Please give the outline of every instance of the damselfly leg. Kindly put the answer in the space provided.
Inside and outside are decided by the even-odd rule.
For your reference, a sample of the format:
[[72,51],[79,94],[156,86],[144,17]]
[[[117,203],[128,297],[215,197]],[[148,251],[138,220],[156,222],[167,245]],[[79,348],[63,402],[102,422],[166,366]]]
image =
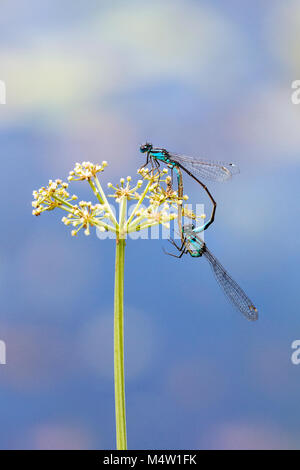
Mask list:
[[177,255],[168,252],[163,248],[164,253],[168,255],[176,258],[180,258],[185,254],[187,253],[186,246],[186,239],[184,238],[181,246],[178,246],[174,240],[172,238],[168,240],[179,252],[181,254]]

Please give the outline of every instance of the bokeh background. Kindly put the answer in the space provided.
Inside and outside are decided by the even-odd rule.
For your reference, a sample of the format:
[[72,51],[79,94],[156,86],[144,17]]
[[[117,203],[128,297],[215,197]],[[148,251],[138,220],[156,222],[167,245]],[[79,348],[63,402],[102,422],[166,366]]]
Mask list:
[[[112,353],[114,242],[91,236],[70,237],[70,230],[60,222],[61,214],[54,213],[31,217],[31,191],[47,183],[49,178],[64,178],[77,160],[109,161],[102,181],[117,182],[120,176],[134,175],[143,160],[137,149],[145,139],[174,151],[215,160],[234,161],[240,165],[241,174],[225,185],[209,184],[218,202],[216,222],[206,235],[206,243],[259,307],[260,322],[250,324],[228,304],[205,261],[188,257],[178,260],[163,255],[164,240],[128,240],[126,256],[126,356],[128,439],[130,449],[300,449],[300,413],[299,402],[300,368],[291,363],[291,342],[300,338],[299,285],[299,197],[300,107],[291,103],[291,83],[300,77],[300,6],[297,0],[198,1],[194,0],[117,0],[113,2],[97,0],[12,0],[0,2],[0,78],[7,83],[7,105],[0,105],[1,195],[0,296],[0,338],[7,343],[7,365],[0,365],[0,449],[114,449],[115,445]],[[190,198],[196,202],[209,203],[192,182],[185,180]],[[72,191],[86,196],[84,185],[73,183]]]

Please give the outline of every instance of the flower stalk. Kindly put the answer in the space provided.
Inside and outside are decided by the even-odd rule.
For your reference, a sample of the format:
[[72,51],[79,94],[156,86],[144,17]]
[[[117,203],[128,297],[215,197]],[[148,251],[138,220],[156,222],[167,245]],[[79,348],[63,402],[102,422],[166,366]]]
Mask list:
[[115,413],[117,450],[127,450],[126,418],[125,399],[125,385],[124,362],[124,271],[125,249],[125,239],[117,239],[116,246],[115,271],[114,309],[114,372],[115,394]]

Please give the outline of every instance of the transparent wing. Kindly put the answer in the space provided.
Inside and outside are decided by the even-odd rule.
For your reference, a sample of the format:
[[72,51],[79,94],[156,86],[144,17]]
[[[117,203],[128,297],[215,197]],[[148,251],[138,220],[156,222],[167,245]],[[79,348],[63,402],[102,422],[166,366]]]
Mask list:
[[177,154],[173,154],[169,153],[171,159],[179,163],[184,167],[188,169],[191,173],[195,173],[208,180],[221,182],[229,179],[235,174],[239,173],[239,167],[233,163],[216,162],[197,159],[187,156]]
[[234,281],[215,257],[209,250],[205,247],[203,254],[206,258],[210,264],[213,270],[215,276],[218,282],[222,288],[227,297],[242,314],[249,320],[254,321],[258,319],[258,312],[256,308],[252,302],[238,284]]

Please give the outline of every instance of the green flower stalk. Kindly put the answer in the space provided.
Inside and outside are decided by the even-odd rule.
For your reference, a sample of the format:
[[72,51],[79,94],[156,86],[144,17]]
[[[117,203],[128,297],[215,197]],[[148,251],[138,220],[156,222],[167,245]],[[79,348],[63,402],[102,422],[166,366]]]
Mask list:
[[[115,393],[116,436],[118,450],[127,450],[125,396],[124,348],[124,280],[125,240],[128,234],[159,225],[169,228],[171,220],[176,219],[181,207],[183,215],[193,218],[193,212],[187,213],[182,207],[183,202],[187,197],[179,198],[177,192],[172,189],[170,176],[167,169],[155,172],[144,169],[137,170],[140,178],[134,185],[130,176],[125,179],[121,178],[120,183],[115,186],[109,183],[108,188],[113,190],[113,194],[106,195],[97,175],[103,172],[108,163],[104,161],[101,165],[89,162],[77,163],[69,175],[68,181],[86,181],[90,186],[97,201],[96,205],[86,201],[77,202],[78,197],[68,192],[69,184],[59,179],[54,181],[50,180],[48,186],[33,192],[33,214],[37,216],[46,211],[50,211],[58,208],[64,211],[62,222],[67,226],[72,226],[71,235],[76,236],[82,228],[85,234],[89,236],[91,227],[94,227],[101,231],[110,231],[114,233],[116,241],[115,274],[114,307],[114,371]],[[119,207],[117,218],[115,215],[114,206],[108,203],[108,198],[113,198]],[[131,214],[127,218],[127,211],[128,201],[134,201],[134,205]]]

